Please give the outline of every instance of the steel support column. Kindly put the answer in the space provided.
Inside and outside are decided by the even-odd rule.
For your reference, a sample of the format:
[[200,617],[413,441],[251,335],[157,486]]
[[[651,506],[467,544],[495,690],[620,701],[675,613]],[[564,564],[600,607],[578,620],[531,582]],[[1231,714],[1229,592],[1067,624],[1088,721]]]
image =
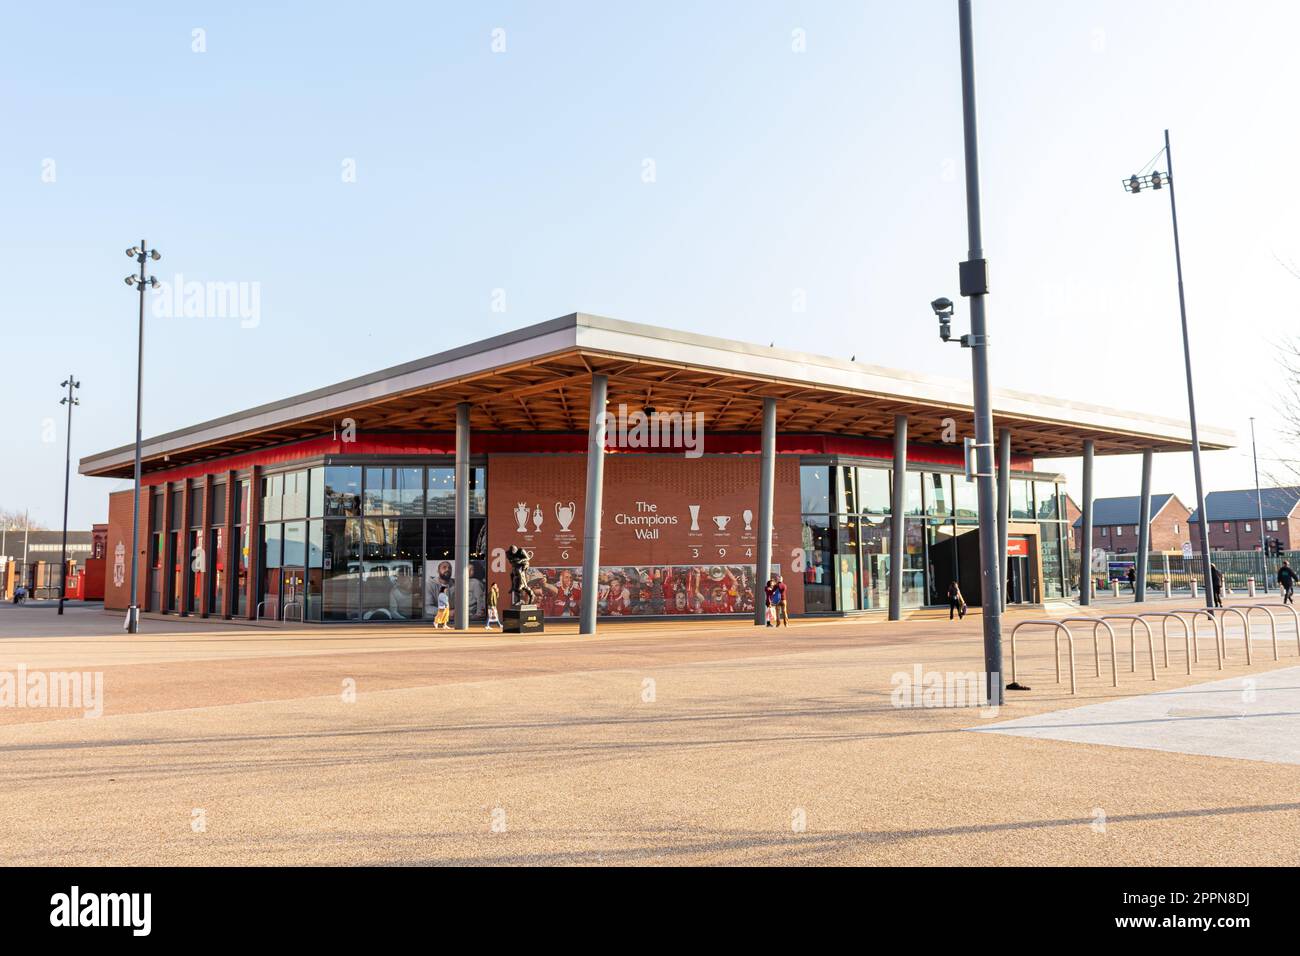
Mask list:
[[1000,562],[1001,606],[1005,610],[1008,588],[1007,580],[1008,562],[1008,530],[1010,510],[1009,486],[1010,476],[1010,428],[1001,428],[998,432],[998,513],[997,518]]
[[906,471],[908,432],[908,418],[904,415],[895,415],[894,420],[893,470],[891,502],[891,514],[889,548],[889,596],[888,619],[894,621],[901,619],[903,558],[905,535]]
[[466,630],[469,622],[468,609],[470,569],[469,565],[470,543],[469,499],[470,471],[470,403],[458,403],[456,407],[455,455],[454,470],[454,552],[455,558],[453,614],[455,630]]
[[1145,449],[1142,455],[1142,468],[1139,516],[1138,553],[1136,557],[1136,571],[1134,600],[1139,603],[1145,600],[1148,566],[1148,555],[1150,548],[1151,488],[1153,453],[1152,449]]
[[762,438],[760,463],[757,571],[755,585],[755,625],[761,626],[766,623],[766,602],[759,599],[759,590],[765,586],[772,573],[772,535],[773,525],[776,428],[776,398],[764,397],[763,403]]
[[1090,439],[1083,442],[1082,475],[1082,523],[1080,543],[1080,571],[1079,575],[1080,597],[1080,605],[1090,606],[1092,593],[1091,562],[1093,531],[1093,474],[1094,442]]
[[596,373],[592,378],[590,403],[584,524],[583,575],[580,614],[580,634],[594,634],[596,630],[601,523],[606,427],[607,377]]

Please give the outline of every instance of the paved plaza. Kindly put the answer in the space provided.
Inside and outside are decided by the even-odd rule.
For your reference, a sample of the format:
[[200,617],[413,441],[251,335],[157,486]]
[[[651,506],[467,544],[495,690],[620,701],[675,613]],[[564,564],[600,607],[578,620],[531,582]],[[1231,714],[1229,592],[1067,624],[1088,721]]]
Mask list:
[[[952,623],[930,612],[908,622],[807,620],[777,631],[738,622],[606,625],[594,640],[558,624],[540,638],[436,632],[429,628],[282,628],[147,617],[137,638],[121,634],[119,615],[73,605],[61,619],[48,607],[0,608],[0,673],[102,673],[102,716],[71,708],[0,706],[3,854],[8,864],[984,864],[1295,864],[1300,861],[1300,653],[1289,622],[1275,663],[1265,630],[1257,630],[1250,667],[1233,632],[1223,670],[1205,652],[1189,677],[1178,639],[1153,683],[1143,644],[1131,671],[1126,633],[1120,643],[1118,688],[1111,685],[1107,651],[1096,678],[1089,640],[1079,657],[1079,694],[1056,682],[1047,631],[1025,638],[1018,646],[1020,691],[998,713],[926,698],[916,680],[946,682],[983,668],[979,616]],[[1124,601],[1101,603],[1094,613],[1132,610]]]

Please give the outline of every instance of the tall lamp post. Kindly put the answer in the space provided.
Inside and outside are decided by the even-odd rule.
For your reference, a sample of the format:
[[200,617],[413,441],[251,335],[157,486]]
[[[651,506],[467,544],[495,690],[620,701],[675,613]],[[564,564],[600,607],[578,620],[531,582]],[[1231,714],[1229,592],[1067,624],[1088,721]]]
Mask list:
[[1210,561],[1208,526],[1209,520],[1206,512],[1202,478],[1200,446],[1194,394],[1192,370],[1176,206],[1173,182],[1169,131],[1165,129],[1164,136],[1165,175],[1155,170],[1146,174],[1134,174],[1123,182],[1126,191],[1136,194],[1145,189],[1159,190],[1167,185],[1170,199],[1186,378],[1194,471],[1199,535],[1202,558],[1202,576],[1207,608],[1215,606]]
[[1250,417],[1252,449],[1252,456],[1254,468],[1255,486],[1257,501],[1258,523],[1261,542],[1261,582],[1264,592],[1268,593],[1267,552],[1267,545],[1262,507],[1262,493],[1260,488],[1257,453],[1255,434],[1255,417]]
[[73,406],[78,405],[79,401],[74,394],[74,390],[80,388],[80,384],[71,373],[61,386],[67,389],[67,394],[59,403],[67,406],[65,470],[65,487],[61,555],[61,570],[58,615],[64,614],[64,603],[66,599],[68,508],[69,500],[70,474],[70,440]]
[[[985,298],[988,292],[987,262],[983,252],[971,5],[970,0],[958,0],[968,241],[968,259],[959,264],[960,295],[970,298],[970,334],[961,336],[958,343],[971,350],[975,441],[966,440],[966,477],[976,479],[979,516],[978,528],[981,575],[981,609],[988,704],[1001,705],[1004,699],[1001,635],[1002,573],[997,525],[997,503],[994,468],[994,436],[992,424]],[[930,303],[940,323],[940,338],[945,342],[951,341],[952,302],[944,297]]]
[[146,262],[151,259],[157,262],[161,257],[157,249],[149,250],[145,239],[139,246],[126,250],[126,255],[139,263],[139,273],[125,277],[125,284],[138,288],[139,304],[137,366],[137,393],[136,426],[134,452],[134,484],[129,607],[125,627],[127,633],[138,634],[139,622],[138,592],[139,522],[141,479],[142,407],[142,375],[144,332],[144,293],[147,288],[157,288],[157,278],[146,276]]

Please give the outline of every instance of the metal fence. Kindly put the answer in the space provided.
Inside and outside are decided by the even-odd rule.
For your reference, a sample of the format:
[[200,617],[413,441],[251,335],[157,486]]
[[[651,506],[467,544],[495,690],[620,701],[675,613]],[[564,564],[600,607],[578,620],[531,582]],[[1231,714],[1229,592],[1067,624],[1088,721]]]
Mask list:
[[[1277,589],[1276,576],[1283,560],[1290,560],[1292,568],[1300,566],[1300,551],[1285,552],[1280,556],[1263,555],[1260,551],[1213,551],[1210,556],[1211,564],[1224,574],[1226,588],[1232,591],[1245,592],[1248,578],[1255,578],[1257,590],[1267,589],[1272,591]],[[1199,584],[1203,579],[1202,558],[1198,555],[1186,558],[1179,554],[1150,553],[1148,560],[1147,585],[1149,589],[1162,590],[1167,578],[1175,591],[1190,591],[1190,583],[1194,578]],[[1137,557],[1134,552],[1108,554],[1108,560],[1116,562],[1135,562]],[[1110,572],[1094,572],[1093,576],[1098,582],[1110,576]],[[1121,578],[1121,589],[1127,588],[1127,583]]]

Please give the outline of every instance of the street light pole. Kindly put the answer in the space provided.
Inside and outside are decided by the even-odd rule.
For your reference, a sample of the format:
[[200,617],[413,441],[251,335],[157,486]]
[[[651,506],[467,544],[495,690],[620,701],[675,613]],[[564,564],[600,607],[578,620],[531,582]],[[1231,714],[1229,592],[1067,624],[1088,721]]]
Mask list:
[[144,330],[144,294],[146,287],[156,288],[158,284],[156,278],[146,276],[146,262],[150,259],[157,260],[161,258],[157,250],[148,250],[146,239],[139,246],[128,249],[125,254],[139,263],[139,274],[127,276],[125,280],[127,285],[137,287],[139,292],[138,344],[137,355],[137,393],[136,426],[134,452],[134,478],[129,607],[125,627],[127,633],[138,634],[139,624],[138,590],[139,524],[141,481],[142,408],[143,389],[142,385]]
[[67,394],[59,403],[67,405],[65,472],[65,489],[63,513],[63,526],[62,533],[60,587],[58,609],[58,615],[64,614],[64,603],[66,599],[68,510],[70,481],[70,440],[73,406],[79,404],[79,400],[74,395],[74,390],[80,388],[80,384],[71,373],[61,385],[67,389]]
[[1266,540],[1262,507],[1262,493],[1260,488],[1257,453],[1255,433],[1255,419],[1252,415],[1250,419],[1252,446],[1252,457],[1254,466],[1255,486],[1257,501],[1258,521],[1261,544],[1261,581],[1265,594],[1268,590],[1267,555]]
[[1194,394],[1193,379],[1176,206],[1173,178],[1169,130],[1164,130],[1164,151],[1166,162],[1166,174],[1163,178],[1158,171],[1145,176],[1135,174],[1125,181],[1126,190],[1135,194],[1146,188],[1158,189],[1167,184],[1169,188],[1179,299],[1194,474],[1196,491],[1196,509],[1202,558],[1202,575],[1207,607],[1214,607],[1214,596],[1210,560],[1208,525],[1203,487],[1199,436]]
[[981,561],[981,605],[988,703],[995,706],[1003,703],[1001,628],[1001,575],[996,519],[997,507],[994,472],[994,445],[991,407],[985,298],[988,291],[987,261],[982,248],[982,233],[971,5],[970,0],[958,0],[960,42],[968,244],[968,259],[959,265],[960,293],[970,298],[970,345],[972,357],[973,400],[977,492],[979,512],[978,532]]

